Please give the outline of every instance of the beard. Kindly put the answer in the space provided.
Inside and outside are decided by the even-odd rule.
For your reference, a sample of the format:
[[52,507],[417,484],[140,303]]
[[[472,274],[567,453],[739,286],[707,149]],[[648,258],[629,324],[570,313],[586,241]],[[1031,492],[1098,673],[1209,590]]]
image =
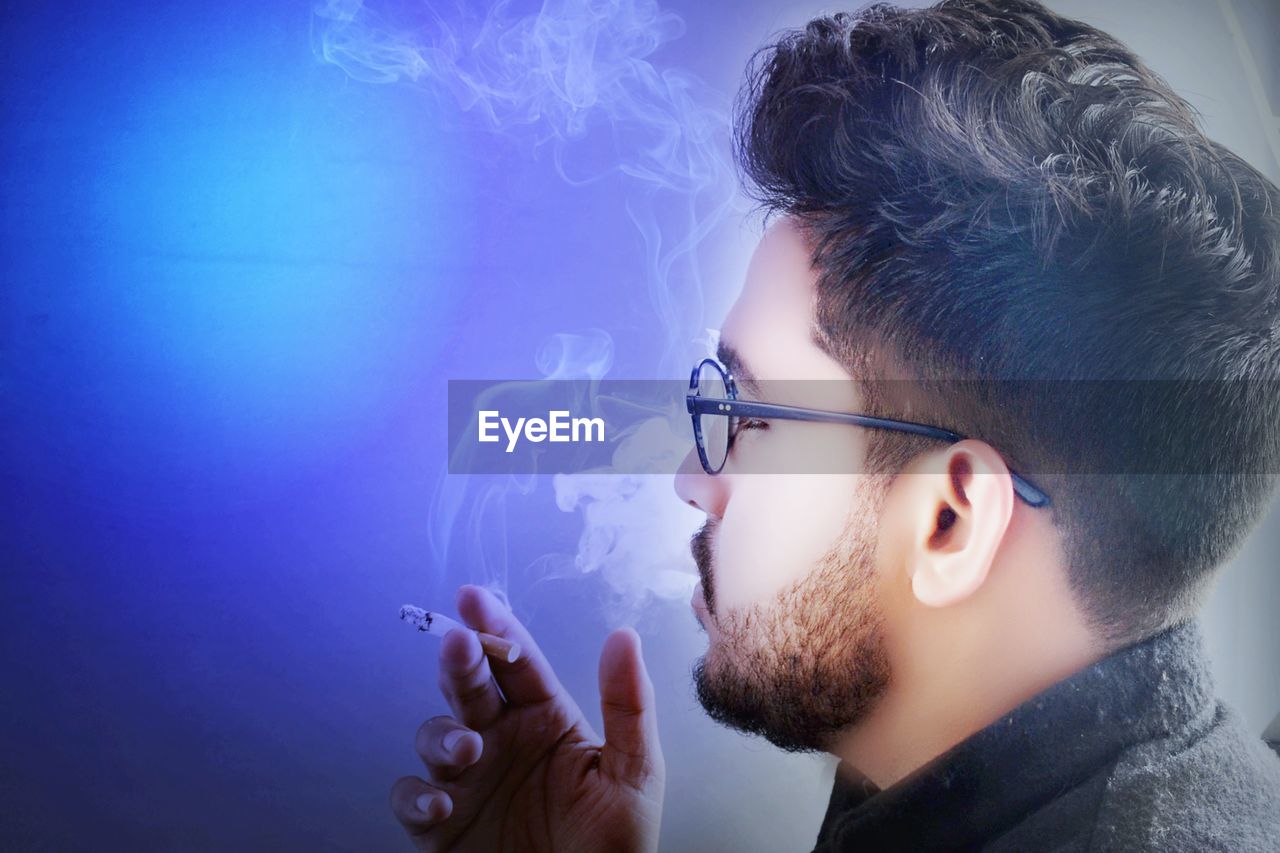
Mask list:
[[856,508],[840,537],[812,572],[780,591],[772,601],[715,616],[711,537],[717,526],[711,519],[694,538],[691,549],[698,565],[710,618],[714,618],[718,635],[707,653],[693,664],[693,678],[698,700],[713,720],[745,733],[762,736],[775,746],[794,753],[828,750],[839,732],[862,720],[889,685],[889,667],[883,632],[884,618],[875,590],[875,528],[880,506]]

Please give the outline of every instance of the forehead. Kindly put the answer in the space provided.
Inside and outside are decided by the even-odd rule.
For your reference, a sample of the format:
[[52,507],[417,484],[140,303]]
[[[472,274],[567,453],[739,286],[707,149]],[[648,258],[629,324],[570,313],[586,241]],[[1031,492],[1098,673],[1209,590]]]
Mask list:
[[761,380],[792,379],[850,379],[848,372],[815,342],[814,310],[817,292],[817,272],[810,264],[809,249],[799,228],[789,217],[774,222],[763,235],[752,256],[741,294],[730,310],[721,328],[721,343],[736,353],[755,378]]

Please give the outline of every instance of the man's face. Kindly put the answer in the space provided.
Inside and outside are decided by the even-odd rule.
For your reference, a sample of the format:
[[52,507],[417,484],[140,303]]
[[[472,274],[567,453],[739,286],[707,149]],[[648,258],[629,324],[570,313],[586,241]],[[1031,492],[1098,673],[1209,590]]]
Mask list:
[[[792,750],[826,749],[832,735],[861,719],[889,682],[878,585],[876,532],[885,491],[883,478],[853,473],[820,474],[744,473],[752,454],[774,454],[788,446],[823,446],[859,459],[865,457],[865,432],[846,425],[772,420],[765,427],[740,430],[723,469],[715,477],[704,473],[693,450],[676,476],[676,494],[708,515],[691,546],[702,579],[693,604],[709,638],[709,652],[695,664],[694,675],[699,699],[713,718]],[[721,329],[721,351],[731,353],[740,398],[858,412],[860,399],[850,374],[814,342],[812,321],[817,282],[802,235],[790,220],[781,220],[768,230],[753,255],[744,288]],[[840,380],[823,384],[823,399],[804,398],[815,386],[761,381]],[[856,465],[838,464],[832,470],[857,471]]]

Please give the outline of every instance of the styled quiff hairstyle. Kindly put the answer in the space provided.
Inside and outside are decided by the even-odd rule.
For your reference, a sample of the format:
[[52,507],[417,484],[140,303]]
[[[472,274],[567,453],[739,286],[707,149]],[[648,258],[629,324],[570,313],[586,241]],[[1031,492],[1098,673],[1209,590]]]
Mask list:
[[[1268,504],[1280,454],[1278,431],[1280,191],[1257,170],[1201,132],[1193,109],[1124,45],[1104,32],[1025,0],[949,0],[923,10],[882,6],[817,18],[756,53],[736,108],[736,157],[748,188],[769,214],[793,216],[809,240],[819,288],[816,338],[856,376],[870,380],[903,373],[918,380],[902,395],[872,382],[865,392],[873,412],[931,422],[986,440],[1053,497],[1052,517],[1063,534],[1072,590],[1098,631],[1113,641],[1134,640],[1191,615],[1215,567],[1228,559]],[[892,471],[929,445],[898,433],[870,432],[872,466]]]

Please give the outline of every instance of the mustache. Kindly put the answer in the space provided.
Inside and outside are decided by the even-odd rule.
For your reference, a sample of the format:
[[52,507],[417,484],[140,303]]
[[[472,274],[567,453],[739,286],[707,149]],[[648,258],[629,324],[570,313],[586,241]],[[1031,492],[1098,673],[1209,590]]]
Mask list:
[[690,551],[697,567],[705,598],[708,609],[714,612],[714,589],[712,568],[713,548],[712,538],[718,529],[718,522],[713,518],[709,517],[703,525],[690,539]]

